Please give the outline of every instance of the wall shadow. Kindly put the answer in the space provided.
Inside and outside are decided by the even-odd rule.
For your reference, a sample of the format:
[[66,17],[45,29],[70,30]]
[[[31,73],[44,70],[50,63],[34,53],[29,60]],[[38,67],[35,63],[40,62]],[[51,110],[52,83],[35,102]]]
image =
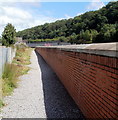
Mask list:
[[43,88],[44,96],[44,101],[45,107],[47,118],[75,118],[83,120],[85,119],[83,115],[78,107],[70,96],[67,91],[64,87],[62,83],[61,83],[59,79],[54,72],[41,56],[35,51],[37,56],[39,65],[41,69],[42,77]]

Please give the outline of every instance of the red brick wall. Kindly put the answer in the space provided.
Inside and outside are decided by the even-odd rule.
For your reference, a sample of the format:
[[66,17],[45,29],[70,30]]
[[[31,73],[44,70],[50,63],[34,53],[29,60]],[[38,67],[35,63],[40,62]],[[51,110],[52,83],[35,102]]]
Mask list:
[[75,101],[87,119],[88,118],[117,118],[118,120],[118,75],[117,64],[118,59],[110,57],[97,55],[92,54],[75,52],[65,51],[53,48],[36,48],[36,50],[54,70],[59,78],[66,88],[69,93]]

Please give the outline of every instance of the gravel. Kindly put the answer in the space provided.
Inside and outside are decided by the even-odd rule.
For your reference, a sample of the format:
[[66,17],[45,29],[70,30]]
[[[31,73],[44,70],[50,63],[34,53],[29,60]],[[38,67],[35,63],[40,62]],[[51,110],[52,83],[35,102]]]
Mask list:
[[14,92],[12,96],[5,97],[4,100],[7,105],[3,108],[3,118],[46,118],[46,115],[44,103],[44,99],[42,85],[41,73],[41,69],[39,67],[37,57],[34,51],[33,50],[31,57],[31,63],[33,63],[28,66],[31,67],[31,70],[28,72],[29,73],[20,77],[21,81],[20,80],[18,88],[14,90]]
[[15,89],[13,95],[4,98],[5,103],[7,103],[7,104],[3,109],[3,118],[70,118],[85,119],[78,107],[68,93],[56,75],[53,71],[46,63],[40,55],[34,51],[33,50],[31,57],[31,64],[29,65],[31,68],[27,75],[22,75],[24,76],[20,77],[21,81],[19,83],[19,87]]
[[46,112],[47,118],[72,118],[70,119],[74,118],[83,120],[85,119],[82,113],[78,107],[70,96],[67,91],[58,78],[55,73],[50,67],[38,53],[36,53],[38,57],[38,60],[42,74],[42,79],[44,95],[44,100]]

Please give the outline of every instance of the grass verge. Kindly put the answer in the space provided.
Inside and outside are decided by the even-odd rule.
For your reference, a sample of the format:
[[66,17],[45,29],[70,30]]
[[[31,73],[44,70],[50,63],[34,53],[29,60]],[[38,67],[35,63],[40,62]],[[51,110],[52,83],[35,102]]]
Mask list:
[[[2,96],[6,96],[11,94],[13,92],[14,88],[16,88],[18,86],[19,76],[26,74],[27,74],[27,72],[31,69],[26,65],[30,64],[30,56],[32,49],[24,46],[25,45],[19,45],[18,47],[17,45],[16,55],[14,59],[13,60],[12,64],[5,64],[4,71],[2,77]],[[0,108],[4,105],[1,99],[0,102]]]
[[17,74],[19,74],[18,71],[18,66],[14,64],[5,64],[4,71],[2,77],[2,88],[3,96],[9,95],[13,90],[13,89],[17,87],[17,84],[19,75]]
[[17,49],[15,58],[13,59],[13,63],[20,65],[26,65],[30,64],[30,56],[32,49],[24,46],[22,44],[21,46],[17,46]]

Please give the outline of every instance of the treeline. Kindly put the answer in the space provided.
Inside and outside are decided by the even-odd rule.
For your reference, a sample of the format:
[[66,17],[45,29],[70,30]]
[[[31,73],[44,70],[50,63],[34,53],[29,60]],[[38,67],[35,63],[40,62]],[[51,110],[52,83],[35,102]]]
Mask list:
[[100,9],[101,10],[87,12],[79,16],[77,16],[73,18],[61,20],[51,23],[46,23],[46,24],[30,28],[31,29],[26,29],[22,31],[17,32],[17,36],[20,37],[21,37],[24,39],[32,40],[36,41],[38,39],[40,42],[41,40],[45,41],[45,39],[51,39],[55,40],[56,39],[62,41],[66,41],[72,43],[91,43],[112,42],[116,42],[118,37],[118,1],[114,2],[111,2],[109,3],[104,7]]
[[[52,41],[61,42],[60,37],[59,38],[47,39],[29,39],[27,40],[31,43],[38,42],[51,42]],[[62,39],[62,41],[63,41],[63,40]]]

